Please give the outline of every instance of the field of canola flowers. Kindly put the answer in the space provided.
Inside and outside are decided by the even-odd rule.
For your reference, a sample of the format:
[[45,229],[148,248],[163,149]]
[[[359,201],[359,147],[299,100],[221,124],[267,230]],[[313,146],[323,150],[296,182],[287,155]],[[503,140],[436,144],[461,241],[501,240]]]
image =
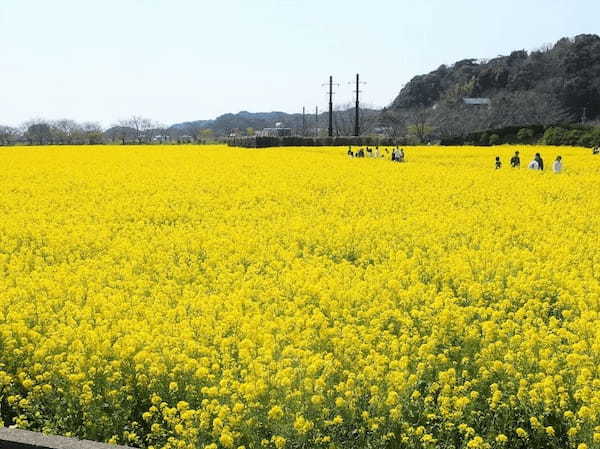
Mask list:
[[581,148],[522,147],[523,164],[539,150],[549,166],[559,151],[567,169],[562,175],[493,167],[494,156],[501,155],[505,165],[515,148],[408,148],[406,165],[382,160],[346,158],[344,148],[233,149],[222,147],[116,147],[0,148],[0,418],[8,426],[156,449],[195,448],[599,448],[600,440],[600,158]]

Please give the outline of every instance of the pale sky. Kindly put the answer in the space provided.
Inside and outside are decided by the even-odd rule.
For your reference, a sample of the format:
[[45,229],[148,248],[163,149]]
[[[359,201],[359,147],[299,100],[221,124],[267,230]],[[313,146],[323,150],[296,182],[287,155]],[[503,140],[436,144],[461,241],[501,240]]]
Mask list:
[[212,118],[224,113],[244,110],[300,112],[305,105],[309,111],[327,106],[326,88],[321,86],[331,73],[339,84],[335,102],[342,105],[353,101],[351,82],[357,72],[367,83],[363,88],[363,103],[378,107],[388,105],[410,78],[464,58],[489,58],[518,49],[532,50],[565,36],[600,32],[600,0],[408,0],[216,0],[0,0],[0,124],[15,126],[30,118],[69,118],[81,121],[97,121],[106,126],[135,113],[166,124]]

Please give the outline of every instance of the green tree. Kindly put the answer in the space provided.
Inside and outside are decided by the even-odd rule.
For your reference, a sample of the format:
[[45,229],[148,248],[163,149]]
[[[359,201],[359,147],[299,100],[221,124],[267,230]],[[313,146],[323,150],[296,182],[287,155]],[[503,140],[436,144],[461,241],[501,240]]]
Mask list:
[[497,134],[493,134],[489,136],[489,144],[492,145],[497,145],[500,141],[500,136]]
[[524,143],[530,143],[534,136],[534,134],[533,130],[526,128],[521,128],[517,133],[517,138],[519,142]]

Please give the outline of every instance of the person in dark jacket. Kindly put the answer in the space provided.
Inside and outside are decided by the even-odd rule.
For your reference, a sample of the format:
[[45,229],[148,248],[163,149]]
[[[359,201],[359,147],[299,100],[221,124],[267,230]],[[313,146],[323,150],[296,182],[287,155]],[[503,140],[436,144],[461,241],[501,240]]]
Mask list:
[[520,155],[519,151],[516,151],[513,157],[511,158],[510,163],[512,168],[519,168],[520,166]]
[[501,168],[502,167],[502,163],[500,159],[500,156],[496,156],[495,161],[495,169],[497,170]]
[[544,170],[544,163],[542,158],[540,154],[541,153],[537,153],[536,152],[535,159],[538,163],[539,168],[538,169],[542,171]]

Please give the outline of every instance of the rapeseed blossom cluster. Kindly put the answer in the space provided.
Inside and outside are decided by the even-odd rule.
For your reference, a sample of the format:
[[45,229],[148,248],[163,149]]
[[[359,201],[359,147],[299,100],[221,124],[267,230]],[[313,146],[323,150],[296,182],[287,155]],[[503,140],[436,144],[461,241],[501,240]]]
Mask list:
[[[452,448],[600,448],[600,161],[579,148],[560,148],[566,169],[561,175],[506,168],[493,170],[494,155],[506,161],[516,148],[407,148],[405,165],[382,160],[346,158],[344,148],[289,148],[249,150],[220,147],[138,147],[0,148],[0,362],[0,417],[5,425],[151,449],[234,448]],[[521,147],[522,157],[539,152],[550,161],[559,151],[550,147]]]

